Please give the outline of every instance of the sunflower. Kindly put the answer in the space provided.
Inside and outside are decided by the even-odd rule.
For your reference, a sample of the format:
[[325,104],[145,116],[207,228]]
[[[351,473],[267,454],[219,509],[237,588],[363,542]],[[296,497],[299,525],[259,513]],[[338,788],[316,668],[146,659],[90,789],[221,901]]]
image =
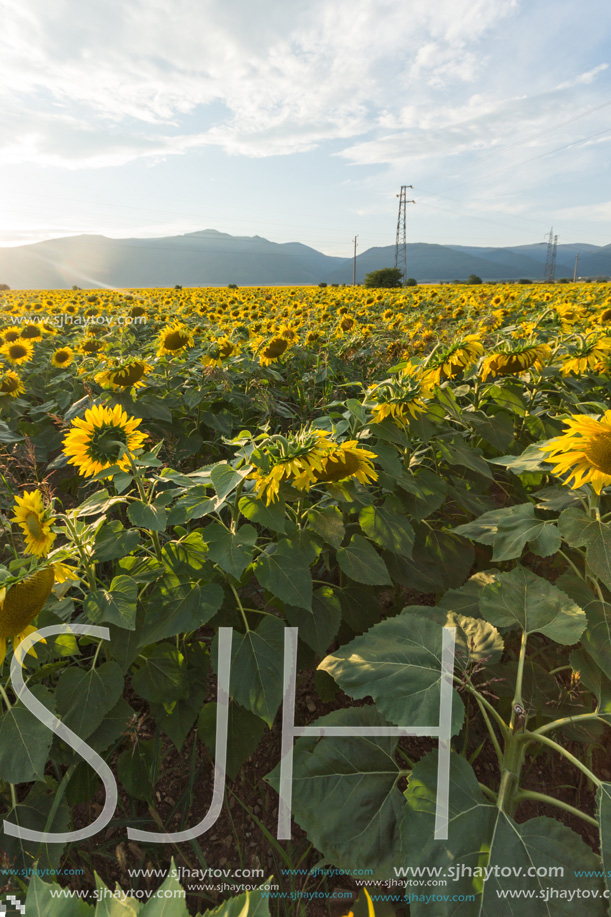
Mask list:
[[44,331],[43,324],[29,323],[22,327],[20,335],[21,339],[33,341],[37,341],[42,339]]
[[6,343],[12,343],[20,338],[21,330],[15,326],[11,326],[0,334],[0,340]]
[[226,336],[210,345],[208,353],[202,357],[202,362],[204,366],[218,367],[222,365],[224,361],[237,353],[237,348]]
[[371,423],[378,423],[389,417],[402,426],[408,425],[410,419],[414,419],[427,410],[423,399],[430,395],[430,388],[411,366],[395,377],[384,381],[374,386],[368,392],[364,403],[371,401],[374,407]]
[[51,361],[53,366],[57,368],[62,368],[68,366],[73,362],[74,356],[72,349],[67,346],[58,349],[54,351]]
[[146,438],[147,434],[136,429],[141,421],[128,415],[119,405],[112,408],[96,405],[85,412],[84,418],[78,418],[73,422],[70,430],[64,440],[64,453],[68,457],[68,463],[78,466],[78,473],[86,477],[92,476],[114,465],[125,471],[130,467],[130,459]]
[[[7,588],[0,589],[0,666],[5,660],[7,639],[12,637],[14,650],[17,656],[19,645],[23,639],[37,629],[30,625],[43,608],[50,593],[54,580],[54,569],[52,565],[39,570],[23,580]],[[37,656],[32,647],[27,653]]]
[[471,364],[483,353],[483,346],[480,341],[478,335],[470,335],[440,351],[432,355],[427,366],[426,379],[431,384],[439,384],[444,378],[452,378]]
[[609,358],[611,347],[611,337],[598,335],[589,338],[581,338],[580,345],[572,351],[568,359],[563,362],[560,370],[563,377],[572,374],[576,375],[596,369]]
[[255,480],[255,491],[261,499],[265,498],[267,506],[278,498],[280,484],[286,481],[301,490],[309,490],[316,479],[315,474],[324,472],[324,459],[336,448],[330,439],[330,432],[306,428],[296,433],[286,436],[276,435],[269,438],[250,457],[257,470],[249,476]]
[[565,483],[575,490],[585,484],[590,483],[598,495],[605,486],[611,483],[611,410],[607,410],[600,418],[590,415],[572,415],[566,423],[567,429],[564,434],[541,446],[542,451],[548,452],[549,456],[543,460],[554,464],[553,473],[558,475],[569,473]]
[[81,352],[89,355],[96,354],[104,348],[104,343],[100,341],[94,339],[90,339],[84,341],[80,346]]
[[364,484],[377,480],[377,474],[373,467],[371,460],[376,458],[376,454],[359,446],[357,440],[337,444],[333,451],[324,458],[322,471],[315,472],[314,477],[317,483],[335,483],[350,478],[354,478]]
[[8,361],[14,365],[19,365],[28,361],[32,358],[34,347],[30,341],[19,339],[11,343],[7,343],[0,347],[0,352]]
[[187,347],[193,346],[193,336],[191,331],[183,323],[175,322],[160,332],[158,339],[158,356],[169,354],[173,355]]
[[18,397],[18,395],[24,392],[25,386],[15,371],[7,370],[0,373],[0,396],[7,395],[10,397]]
[[481,363],[481,377],[484,382],[491,375],[505,375],[520,374],[531,368],[540,369],[544,361],[550,358],[550,347],[545,344],[522,344],[512,347],[507,345],[486,357]]
[[55,518],[50,511],[44,507],[42,495],[38,489],[30,492],[26,491],[22,497],[16,496],[15,501],[14,514],[12,521],[21,526],[25,539],[25,553],[42,557],[47,556],[57,535],[50,530]]
[[153,368],[146,361],[136,358],[132,358],[120,361],[114,361],[109,368],[97,374],[95,377],[96,382],[105,387],[110,388],[116,391],[132,387],[137,388],[145,385],[144,376]]
[[290,342],[285,338],[278,336],[274,336],[259,352],[259,360],[262,365],[268,365],[278,360],[286,351],[290,346]]

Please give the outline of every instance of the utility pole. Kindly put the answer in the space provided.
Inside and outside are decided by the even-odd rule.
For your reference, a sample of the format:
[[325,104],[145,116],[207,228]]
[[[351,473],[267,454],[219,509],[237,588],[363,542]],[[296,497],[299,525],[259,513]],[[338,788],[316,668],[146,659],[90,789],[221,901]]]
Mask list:
[[354,240],[354,245],[353,268],[353,281],[352,285],[355,286],[356,284],[356,257],[357,243],[358,235],[355,235]]
[[580,256],[580,252],[576,254],[574,272],[573,278],[573,282],[576,282],[577,277],[578,261]]
[[558,236],[553,234],[553,226],[550,230],[549,234],[545,234],[548,239],[548,243],[544,275],[544,282],[553,283],[555,278],[555,272],[557,248]]
[[395,268],[401,268],[404,283],[407,278],[407,257],[406,246],[407,242],[406,219],[406,203],[416,203],[412,200],[408,201],[406,197],[407,188],[413,188],[413,185],[402,185],[400,195],[396,195],[399,199],[399,208],[397,225],[395,255]]

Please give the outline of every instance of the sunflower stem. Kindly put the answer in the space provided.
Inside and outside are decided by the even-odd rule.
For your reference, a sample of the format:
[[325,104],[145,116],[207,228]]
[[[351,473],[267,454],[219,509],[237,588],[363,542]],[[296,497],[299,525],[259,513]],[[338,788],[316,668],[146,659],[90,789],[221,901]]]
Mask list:
[[229,584],[232,591],[235,597],[246,628],[246,632],[249,633],[250,629],[245,612],[240,599],[238,592],[232,584]]
[[5,690],[3,686],[0,684],[0,693],[3,699],[4,700],[8,710],[10,710],[12,706],[7,695]]

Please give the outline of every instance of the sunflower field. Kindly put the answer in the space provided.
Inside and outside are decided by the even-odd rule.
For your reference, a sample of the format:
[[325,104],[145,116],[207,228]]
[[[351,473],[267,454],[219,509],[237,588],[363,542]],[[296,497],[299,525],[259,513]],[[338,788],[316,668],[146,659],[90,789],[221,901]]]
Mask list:
[[253,917],[467,917],[514,914],[571,915],[583,898],[592,917],[608,914],[611,867],[611,292],[607,284],[456,285],[382,291],[348,287],[4,292],[0,294],[0,800],[4,828],[0,845],[0,900],[25,900],[28,916]]

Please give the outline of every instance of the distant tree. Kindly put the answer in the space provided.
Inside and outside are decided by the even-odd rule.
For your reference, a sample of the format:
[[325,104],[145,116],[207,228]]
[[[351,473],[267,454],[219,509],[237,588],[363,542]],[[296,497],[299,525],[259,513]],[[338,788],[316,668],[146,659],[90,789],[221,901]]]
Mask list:
[[466,281],[466,283],[471,285],[476,284],[481,284],[483,283],[482,278],[477,275],[473,274],[470,274]]
[[387,267],[382,269],[376,270],[371,272],[366,275],[363,282],[363,286],[367,288],[394,288],[402,286],[402,271],[398,268]]
[[410,277],[405,281],[405,285],[406,287],[417,286],[417,280],[414,278]]
[[234,283],[229,283],[228,285],[228,289],[238,289],[238,285]]
[[183,289],[182,285],[178,284],[176,284],[174,288],[176,290],[181,290]]
[[325,282],[321,282],[317,285],[321,288],[325,288],[327,287],[327,283]]
[[1,284],[0,285],[0,291],[9,291],[10,289],[9,285],[3,283]]
[[518,284],[531,284],[534,282],[530,279],[526,278],[522,278],[517,281]]

